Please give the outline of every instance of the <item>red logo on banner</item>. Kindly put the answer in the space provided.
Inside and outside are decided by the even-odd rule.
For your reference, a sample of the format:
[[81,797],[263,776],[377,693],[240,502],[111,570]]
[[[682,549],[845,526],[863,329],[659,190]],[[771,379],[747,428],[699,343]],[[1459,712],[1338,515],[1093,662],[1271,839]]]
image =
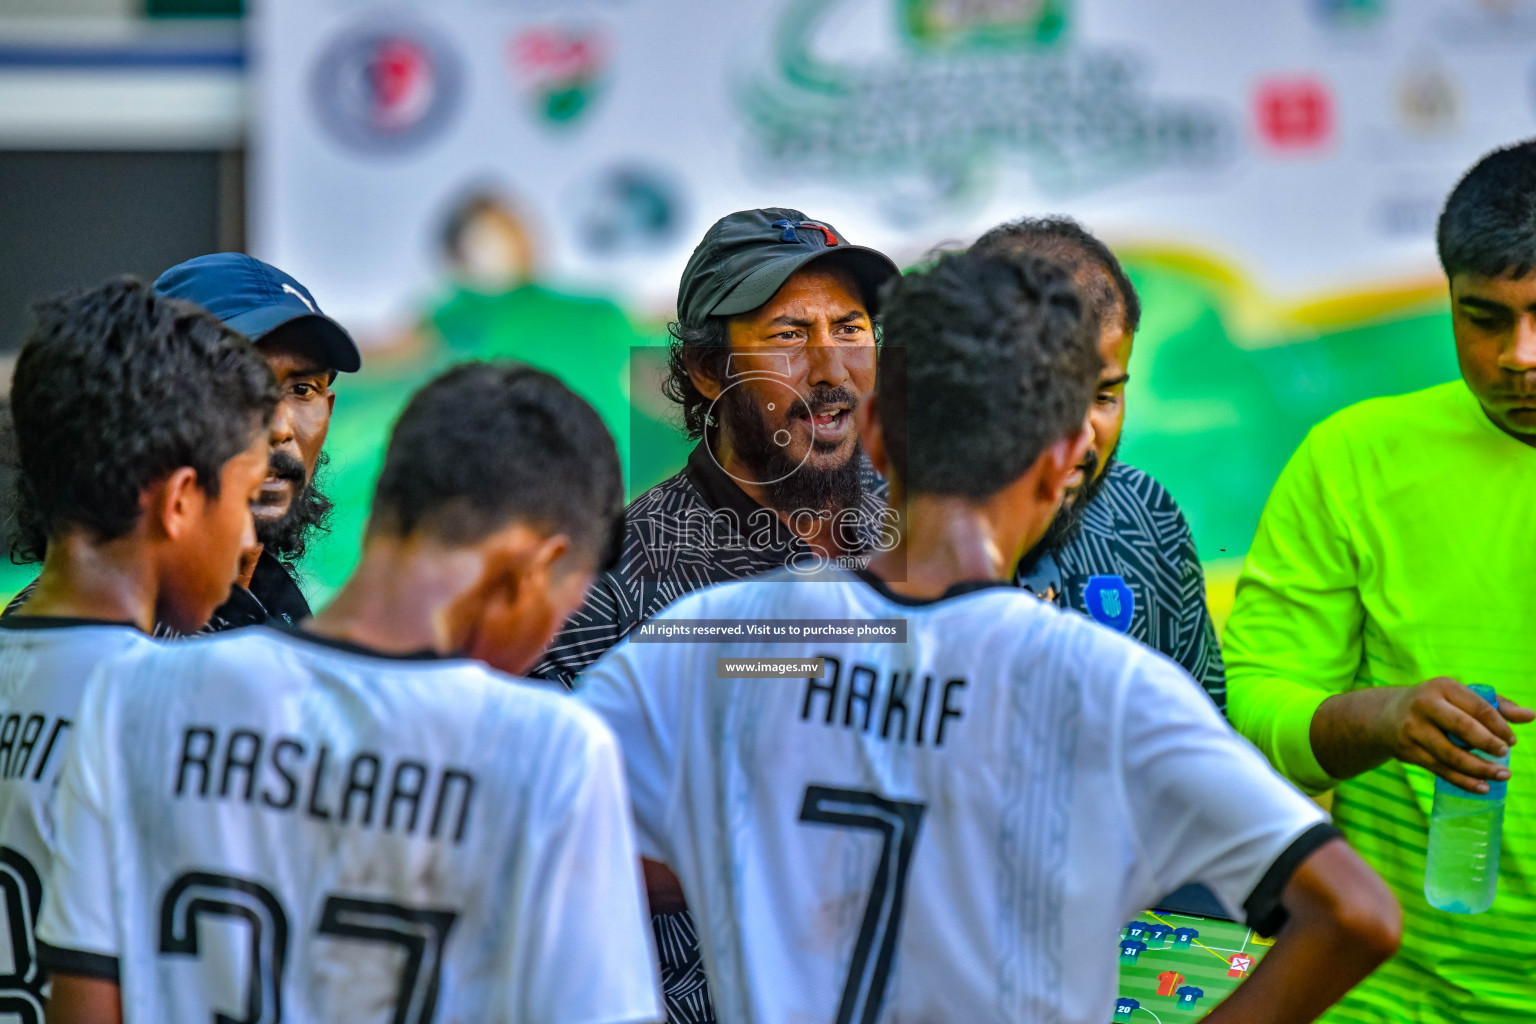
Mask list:
[[431,61],[425,49],[408,37],[382,39],[366,72],[371,82],[373,100],[372,111],[375,122],[382,130],[397,130],[415,123],[431,104],[434,82]]
[[512,54],[520,69],[531,76],[558,81],[593,77],[604,62],[606,49],[600,36],[563,29],[544,27],[526,30],[512,42]]
[[1302,78],[1267,81],[1261,84],[1256,95],[1255,112],[1258,131],[1261,137],[1273,147],[1292,151],[1314,149],[1327,143],[1333,135],[1333,100],[1325,85],[1318,79]]
[[445,41],[421,25],[387,21],[364,23],[340,34],[325,48],[315,66],[311,85],[319,116],[337,139],[356,148],[374,151],[404,151],[433,137],[451,119],[461,91],[462,77],[457,60]]

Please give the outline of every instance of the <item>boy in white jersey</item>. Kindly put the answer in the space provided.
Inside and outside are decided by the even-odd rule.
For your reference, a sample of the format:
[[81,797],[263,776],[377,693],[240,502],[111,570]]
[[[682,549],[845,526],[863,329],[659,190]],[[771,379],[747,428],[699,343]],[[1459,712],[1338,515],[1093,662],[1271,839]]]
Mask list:
[[[865,572],[830,572],[796,583],[792,574],[707,589],[680,600],[653,622],[658,638],[671,620],[904,623],[905,642],[650,643],[644,626],[586,673],[582,696],[620,735],[644,855],[674,868],[699,923],[706,967],[721,1018],[744,1024],[934,1020],[1101,1024],[1113,1014],[1119,926],[1161,894],[1198,879],[1266,935],[1289,919],[1272,953],[1210,1021],[1307,1022],[1395,949],[1399,910],[1383,885],[1334,834],[1320,810],[1270,771],[1171,660],[1007,585],[1013,565],[1050,523],[1088,443],[1082,424],[1098,371],[1093,329],[1065,275],[1051,264],[963,253],[889,285],[876,401],[860,408],[860,436],[903,513],[903,538]],[[825,658],[821,676],[774,680],[733,677],[716,659]]]
[[392,433],[359,566],[332,605],[300,630],[249,629],[134,654],[102,668],[88,685],[56,803],[59,848],[38,932],[45,962],[56,969],[50,1022],[156,1024],[167,1021],[409,1022],[450,1021],[598,1024],[656,1020],[663,1016],[617,744],[598,719],[558,690],[499,674],[527,669],[583,596],[592,575],[614,551],[623,493],[616,448],[594,410],[553,377],[521,366],[476,363],[450,370],[413,397]]
[[47,803],[64,759],[85,680],[97,664],[125,651],[152,646],[146,634],[157,620],[195,631],[228,595],[243,549],[256,543],[249,505],[265,474],[264,434],[278,397],[269,369],[245,338],[189,304],[158,297],[142,282],[121,278],[91,291],[55,297],[39,304],[14,372],[11,407],[28,510],[48,537],[47,555],[35,592],[16,614],[0,620],[0,882],[7,919],[0,938],[9,970],[0,976],[0,1018],[40,1024],[46,976],[37,961],[34,928],[49,866],[48,845],[53,830]]

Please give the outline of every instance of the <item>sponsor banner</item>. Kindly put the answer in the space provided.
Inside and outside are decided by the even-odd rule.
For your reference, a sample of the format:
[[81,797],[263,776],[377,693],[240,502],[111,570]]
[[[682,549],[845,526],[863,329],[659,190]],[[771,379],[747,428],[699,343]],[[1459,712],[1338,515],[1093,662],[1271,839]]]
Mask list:
[[678,275],[697,236],[720,214],[752,205],[789,205],[838,224],[852,239],[909,259],[1023,213],[1072,212],[1115,241],[1194,248],[1242,269],[1268,291],[1290,300],[1434,273],[1433,213],[1460,171],[1483,150],[1536,133],[1536,5],[1529,0],[1296,0],[1235,4],[1161,0],[739,0],[261,0],[255,9],[257,97],[253,238],[259,253],[292,271],[371,344],[390,336],[453,286],[537,279],[571,292],[603,295],[640,314],[669,313]]

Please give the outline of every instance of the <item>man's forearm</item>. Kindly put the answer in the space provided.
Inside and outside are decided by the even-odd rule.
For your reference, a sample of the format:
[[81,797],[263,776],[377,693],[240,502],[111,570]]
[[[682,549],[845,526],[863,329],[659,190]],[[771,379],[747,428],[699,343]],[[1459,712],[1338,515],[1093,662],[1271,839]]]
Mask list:
[[1301,865],[1286,888],[1282,902],[1290,916],[1273,948],[1259,963],[1251,977],[1243,983],[1205,1019],[1211,1024],[1308,1024],[1395,952],[1401,937],[1401,909],[1383,882],[1339,839],[1320,848]]
[[652,915],[680,913],[688,909],[680,882],[668,866],[660,862],[642,858],[642,864],[650,909]]
[[1396,687],[1374,687],[1330,696],[1320,704],[1311,721],[1309,736],[1313,752],[1320,766],[1335,779],[1347,779],[1383,764],[1393,756],[1393,746],[1384,740],[1380,723],[1388,713],[1395,697]]
[[55,974],[52,980],[52,988],[46,1011],[46,1024],[122,1024],[122,1015],[119,984],[96,978]]

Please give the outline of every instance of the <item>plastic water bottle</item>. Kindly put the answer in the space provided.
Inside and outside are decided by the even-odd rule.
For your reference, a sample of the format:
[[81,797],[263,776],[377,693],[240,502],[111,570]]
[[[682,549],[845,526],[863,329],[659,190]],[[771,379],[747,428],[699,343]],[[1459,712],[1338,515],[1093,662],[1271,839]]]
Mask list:
[[[1437,776],[1430,822],[1424,894],[1431,906],[1450,913],[1475,914],[1488,910],[1496,896],[1500,846],[1507,782],[1488,780],[1489,791],[1485,794],[1471,793]],[[1497,698],[1493,687],[1473,684],[1470,689],[1497,707]],[[1496,759],[1482,751],[1474,751],[1479,757],[1507,766],[1508,756]],[[1452,736],[1457,745],[1466,749],[1467,744]]]

